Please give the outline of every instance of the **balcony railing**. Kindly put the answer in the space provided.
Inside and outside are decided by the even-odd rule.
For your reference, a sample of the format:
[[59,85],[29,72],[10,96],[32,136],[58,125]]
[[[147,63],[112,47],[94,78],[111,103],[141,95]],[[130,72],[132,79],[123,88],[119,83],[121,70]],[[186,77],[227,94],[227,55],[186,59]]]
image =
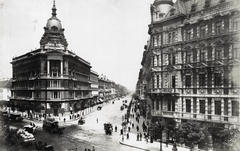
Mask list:
[[178,94],[182,91],[180,89],[174,88],[154,88],[150,89],[147,89],[146,92],[149,93],[162,93],[165,94],[163,93],[168,94]]

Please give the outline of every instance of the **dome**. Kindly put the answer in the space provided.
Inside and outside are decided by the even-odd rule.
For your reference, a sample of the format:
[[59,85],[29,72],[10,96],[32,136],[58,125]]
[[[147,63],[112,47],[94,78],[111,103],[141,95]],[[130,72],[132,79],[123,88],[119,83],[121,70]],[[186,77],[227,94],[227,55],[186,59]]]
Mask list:
[[47,22],[46,26],[48,29],[52,29],[52,27],[57,27],[58,30],[61,30],[62,28],[61,22],[58,18],[54,17],[51,17]]

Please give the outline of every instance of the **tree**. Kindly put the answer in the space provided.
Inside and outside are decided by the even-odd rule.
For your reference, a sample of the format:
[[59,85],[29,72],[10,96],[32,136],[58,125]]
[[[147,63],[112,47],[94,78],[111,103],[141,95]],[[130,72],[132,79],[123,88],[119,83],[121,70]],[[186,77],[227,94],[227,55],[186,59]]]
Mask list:
[[193,146],[198,144],[199,142],[205,138],[205,136],[202,131],[202,128],[200,123],[195,121],[189,121],[185,122],[179,125],[178,134],[179,132],[179,137],[184,139],[185,141],[185,142],[187,141],[191,146],[189,147],[193,148]]
[[239,134],[239,130],[237,129],[225,129],[223,128],[218,131],[215,131],[214,134],[213,133],[215,139],[214,140],[214,148],[225,149],[229,149],[233,146],[233,142],[234,138],[236,138]]

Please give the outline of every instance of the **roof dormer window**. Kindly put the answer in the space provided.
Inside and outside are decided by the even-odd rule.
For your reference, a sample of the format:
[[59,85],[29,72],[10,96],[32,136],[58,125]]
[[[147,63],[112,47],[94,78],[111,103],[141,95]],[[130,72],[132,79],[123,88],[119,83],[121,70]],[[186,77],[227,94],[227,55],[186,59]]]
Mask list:
[[171,9],[170,12],[170,16],[174,15],[175,13],[175,9]]
[[210,6],[211,2],[211,0],[205,0],[205,5],[204,6],[205,8]]
[[197,4],[192,4],[191,7],[191,12],[196,11]]

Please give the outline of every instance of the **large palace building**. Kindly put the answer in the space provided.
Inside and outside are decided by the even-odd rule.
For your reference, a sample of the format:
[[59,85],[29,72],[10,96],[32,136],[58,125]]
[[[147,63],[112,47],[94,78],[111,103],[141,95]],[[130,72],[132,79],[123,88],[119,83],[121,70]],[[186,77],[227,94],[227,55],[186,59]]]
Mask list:
[[142,64],[142,68],[139,73],[139,80],[137,84],[137,91],[142,100],[146,100],[149,105],[146,115],[152,119],[162,117],[166,119],[173,119],[177,122],[189,120],[193,120],[216,123],[225,127],[240,125],[240,118],[239,114],[240,110],[240,78],[238,77],[240,72],[240,40],[239,36],[240,26],[240,0],[178,0],[174,3],[170,0],[155,0],[151,7],[151,23],[149,26],[149,31],[150,39],[143,54]]
[[31,110],[31,108],[38,108],[41,112],[57,116],[61,113],[67,112],[76,112],[84,108],[88,102],[92,99],[90,82],[91,64],[69,50],[68,49],[68,44],[65,38],[61,22],[57,17],[55,2],[52,9],[52,17],[47,22],[46,27],[44,27],[44,34],[40,41],[40,48],[27,53],[18,57],[12,59],[13,78],[12,83],[12,96],[10,100],[12,104],[19,108],[23,107],[23,108]]

